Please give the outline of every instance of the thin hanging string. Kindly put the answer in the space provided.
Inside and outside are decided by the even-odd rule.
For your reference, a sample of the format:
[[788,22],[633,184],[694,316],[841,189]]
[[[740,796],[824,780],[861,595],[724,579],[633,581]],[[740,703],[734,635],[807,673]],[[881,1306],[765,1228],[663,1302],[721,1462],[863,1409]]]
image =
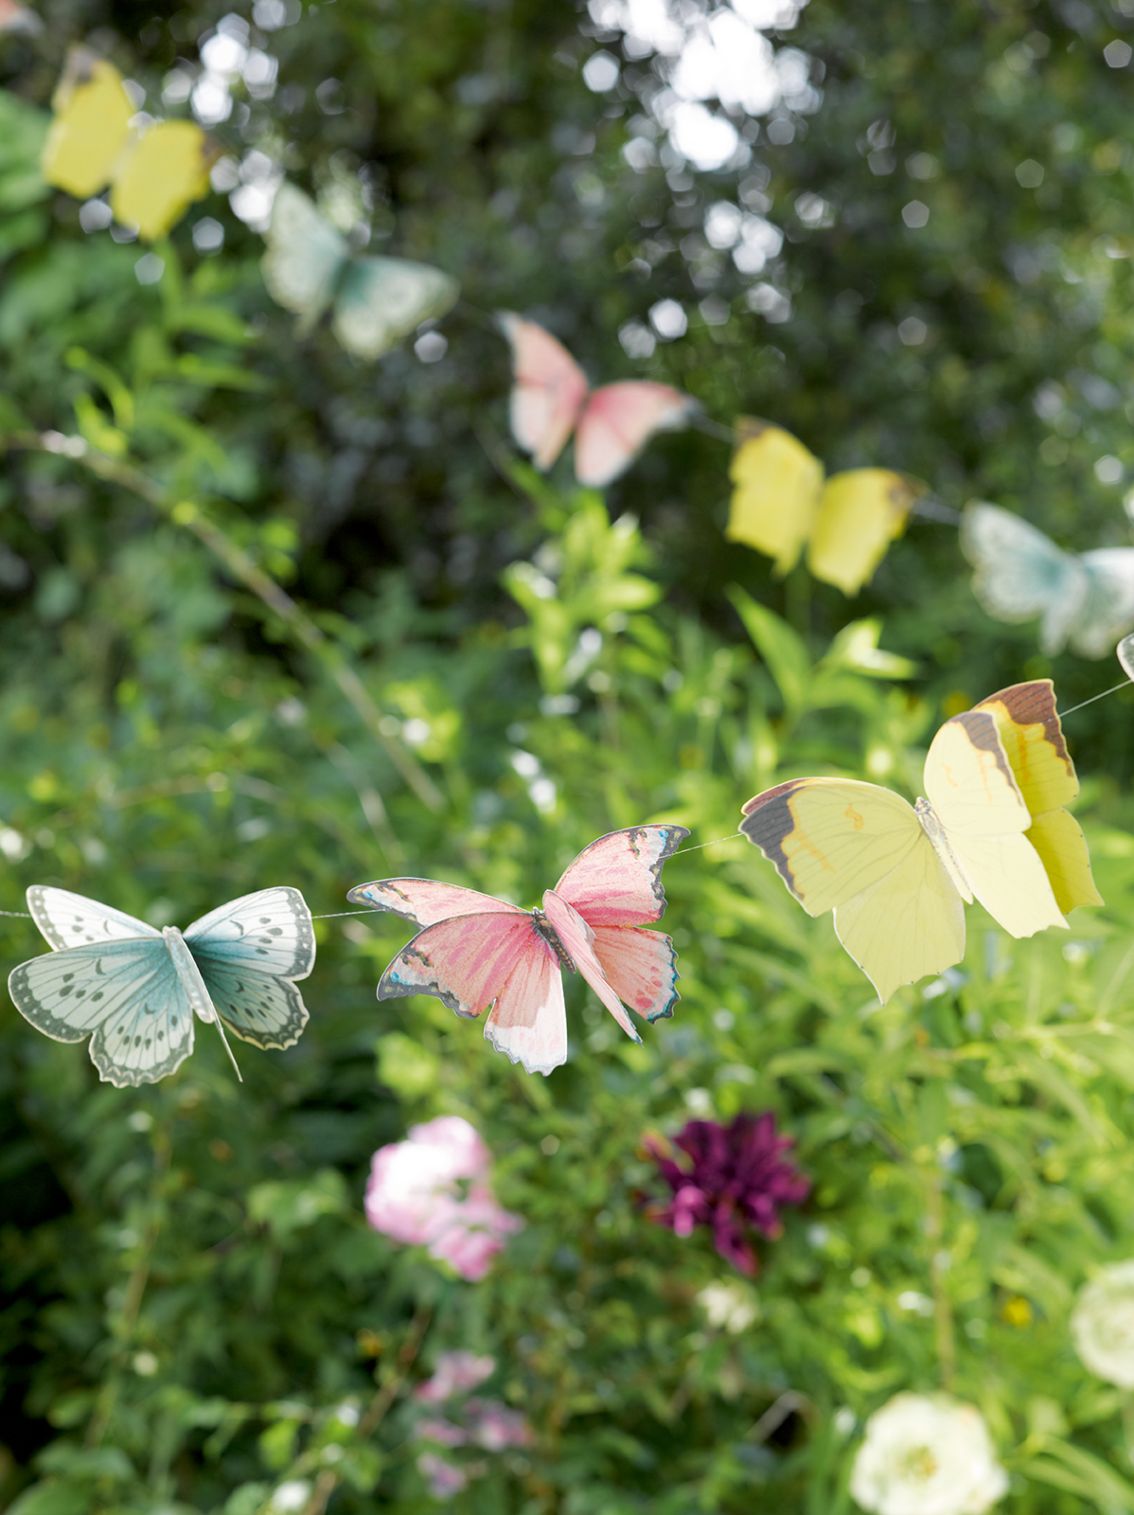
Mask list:
[[963,519],[962,513],[944,503],[934,496],[928,495],[917,499],[910,508],[910,514],[929,520],[939,521],[953,525],[960,525]]
[[376,907],[371,906],[363,909],[346,912],[339,912],[313,915],[311,920],[321,920],[342,918],[350,916],[357,916],[365,914],[387,913],[380,910]]
[[676,856],[697,851],[735,838],[744,836],[743,832],[739,830],[729,835],[702,843],[678,849],[670,856]]
[[1126,679],[1110,688],[1099,693],[1060,713],[1061,719],[1065,719],[1070,715],[1094,703],[1131,685],[1134,680]]

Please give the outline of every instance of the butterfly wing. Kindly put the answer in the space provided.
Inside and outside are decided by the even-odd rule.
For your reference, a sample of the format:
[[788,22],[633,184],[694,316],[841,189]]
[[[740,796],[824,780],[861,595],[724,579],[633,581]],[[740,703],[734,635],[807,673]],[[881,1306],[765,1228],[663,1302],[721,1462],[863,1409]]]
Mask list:
[[780,428],[747,418],[738,423],[738,445],[729,467],[733,487],[726,535],[774,559],[776,573],[785,573],[795,565],[812,530],[820,498],[824,474],[823,465],[798,439]]
[[42,935],[55,950],[120,940],[149,937],[160,940],[161,933],[142,921],[94,900],[65,890],[47,886],[30,886],[26,895],[29,912]]
[[249,968],[225,965],[216,959],[201,958],[194,955],[213,1006],[227,1027],[239,1038],[263,1050],[282,1050],[295,1044],[303,1033],[310,1018],[299,989],[291,981]]
[[459,295],[459,286],[449,275],[430,265],[399,259],[379,257],[360,257],[349,260],[334,301],[333,330],[345,349],[363,360],[375,360],[427,320],[440,317],[450,310]]
[[1115,649],[1115,654],[1126,677],[1134,683],[1134,634],[1123,637]]
[[81,199],[98,193],[109,182],[126,142],[135,108],[125,88],[121,73],[111,64],[78,47],[70,52],[65,70],[53,100],[54,117],[44,145],[41,167],[46,182]]
[[269,293],[279,305],[299,316],[301,330],[309,330],[330,305],[349,258],[348,245],[309,197],[293,185],[282,183],[274,200],[261,269]]
[[1089,577],[1087,594],[1070,638],[1073,649],[1085,656],[1099,658],[1109,655],[1115,643],[1134,626],[1134,548],[1103,548],[1084,553],[1079,560]]
[[594,949],[594,934],[585,919],[561,896],[552,890],[545,892],[543,899],[544,913],[570,960],[625,1033],[635,1041],[641,1040],[617,993],[609,982]]
[[160,933],[133,939],[118,938],[58,950],[17,966],[9,977],[9,991],[16,1008],[33,1026],[55,1040],[74,1042],[91,1036],[90,1055],[103,1080],[120,1087],[157,1081],[175,1070],[194,1047],[194,1016]]
[[1082,562],[1061,550],[1053,541],[1021,518],[992,505],[975,501],[964,508],[960,537],[962,549],[974,568],[973,591],[987,614],[1010,624],[1042,617],[1040,648],[1050,656],[1062,649],[1077,622],[1090,590],[1089,575]]
[[567,1059],[567,1030],[561,966],[554,950],[523,951],[486,1019],[484,1034],[490,1045],[524,1067],[525,1071],[548,1074]]
[[536,323],[506,312],[497,319],[513,350],[513,388],[510,401],[510,425],[517,445],[532,456],[535,466],[542,471],[553,466],[579,416],[588,390],[587,380],[578,364],[558,340]]
[[686,827],[669,824],[654,824],[610,832],[588,845],[566,869],[555,886],[555,893],[573,907],[592,928],[642,925],[659,920],[667,905],[661,879],[662,864],[690,834]]
[[870,979],[884,1002],[900,986],[949,967],[964,956],[965,937],[962,899],[913,808],[897,794],[865,782],[832,778],[807,778],[783,783],[753,798],[744,806],[740,830],[773,862],[791,893],[813,917],[834,909],[836,933],[848,952]]
[[1051,926],[1067,926],[1039,854],[1025,835],[1033,821],[1014,775],[992,713],[974,709],[952,718],[937,732],[927,755],[924,773],[926,796],[945,834],[947,846],[974,895],[999,924],[1013,936],[1024,937]]
[[136,228],[142,240],[152,241],[163,236],[179,221],[189,205],[203,197],[209,190],[209,174],[218,154],[200,127],[189,121],[165,121],[131,136],[114,171],[110,206],[118,222]]
[[388,911],[407,918],[420,928],[458,916],[492,913],[528,915],[518,907],[473,890],[436,881],[416,878],[395,878],[355,886],[348,893],[347,900],[368,904],[381,911]]
[[302,894],[296,889],[280,886],[248,894],[225,904],[198,920],[184,933],[185,942],[200,973],[215,1010],[238,1037],[263,1049],[283,1049],[300,1039],[309,1017],[301,995],[292,980],[305,978],[314,966],[316,946],[310,913]]
[[496,999],[525,955],[535,952],[553,952],[530,913],[519,911],[494,911],[460,916],[436,922],[423,930],[391,961],[378,986],[379,1000],[419,993],[436,996],[459,1015],[474,1019]]
[[663,933],[638,929],[643,924],[661,919],[666,903],[661,880],[662,864],[689,834],[687,828],[674,825],[651,825],[609,833],[589,845],[566,869],[554,891],[579,914],[592,932],[590,946],[607,983],[621,1001],[651,1021],[670,1014],[678,997],[676,957],[671,939]]
[[1094,885],[1085,838],[1076,820],[1063,808],[1073,802],[1080,790],[1077,775],[1064,739],[1051,680],[1041,680],[1013,685],[981,701],[975,708],[992,716],[1013,774],[1032,820],[1025,836],[1038,853],[1052,887],[1059,909],[1065,914],[1078,905],[1096,905],[1104,903]]
[[610,383],[594,391],[585,401],[577,425],[575,443],[575,472],[578,482],[587,487],[604,488],[625,471],[656,432],[679,428],[698,407],[693,399],[668,385],[646,381]]
[[608,927],[592,927],[592,947],[606,980],[623,1003],[649,1021],[671,1017],[679,995],[676,986],[678,976],[676,954],[671,938],[665,933],[628,926]]
[[856,594],[873,575],[892,541],[902,534],[918,491],[903,475],[881,468],[862,468],[835,474],[823,487],[808,548],[808,564],[813,576],[842,590],[848,596]]
[[872,982],[883,1004],[898,987],[944,971],[964,958],[966,936],[963,901],[954,881],[927,837],[916,844],[898,867],[856,896],[835,907],[832,915],[836,933],[843,947]]

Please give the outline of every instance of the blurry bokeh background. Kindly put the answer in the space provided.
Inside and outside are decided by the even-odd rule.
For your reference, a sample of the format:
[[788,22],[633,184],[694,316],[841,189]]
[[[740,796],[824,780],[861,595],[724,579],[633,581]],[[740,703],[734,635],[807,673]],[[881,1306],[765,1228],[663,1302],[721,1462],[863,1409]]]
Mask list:
[[[316,913],[339,910],[350,884],[403,872],[449,878],[530,904],[592,836],[651,818],[690,824],[696,842],[729,836],[746,796],[792,772],[841,771],[918,793],[920,750],[942,716],[1015,679],[1054,675],[1065,708],[1116,681],[1109,665],[1037,655],[1034,628],[993,624],[976,605],[953,525],[918,517],[855,601],[725,541],[729,444],[699,430],[659,438],[604,500],[520,465],[507,435],[508,355],[492,313],[516,308],[551,326],[595,378],[656,377],[690,391],[719,424],[753,414],[789,427],[833,468],[877,463],[919,476],[948,510],[980,497],[1018,512],[1072,549],[1131,544],[1134,193],[1131,0],[930,4],[668,0],[257,1],[250,7],[45,3],[39,33],[0,33],[0,846],[7,910],[31,882],[59,883],[155,921],[186,923],[226,897],[273,883],[296,883]],[[1121,1396],[1088,1377],[1069,1344],[1069,1301],[1095,1265],[1133,1252],[1130,697],[1119,694],[1068,723],[1105,910],[1074,924],[1074,940],[1006,941],[974,912],[966,972],[876,1008],[866,982],[740,840],[672,860],[665,875],[683,977],[678,1013],[634,1047],[571,985],[572,1062],[545,1083],[511,1067],[434,1000],[374,1002],[375,979],[408,932],[392,919],[322,922],[308,1035],[286,1055],[243,1053],[241,1088],[206,1035],[175,1080],[141,1092],[100,1087],[83,1050],[39,1039],[9,1005],[0,1020],[1,1491],[23,1515],[119,1512],[420,1509],[429,1506],[403,1394],[371,1435],[354,1434],[378,1383],[411,1382],[454,1347],[495,1357],[494,1393],[528,1413],[535,1440],[522,1454],[487,1459],[457,1508],[529,1511],[848,1510],[847,1471],[862,1418],[897,1390],[944,1385],[982,1406],[1013,1482],[1006,1509],[1054,1515],[1134,1510]],[[36,168],[53,88],[73,40],[112,57],[154,114],[197,117],[224,147],[211,194],[155,249],[110,228],[105,207],[48,191]],[[258,271],[273,191],[286,174],[372,249],[434,262],[462,282],[458,309],[373,366],[349,358],[324,328],[300,340]],[[642,1138],[743,1109],[774,1109],[815,1186],[750,1285],[698,1238],[679,1239],[646,1218],[640,1195],[660,1192]],[[485,1281],[471,1285],[367,1229],[361,1200],[370,1153],[417,1121],[455,1112],[474,1122],[495,1154],[499,1196],[528,1222]],[[724,1279],[752,1315],[735,1331],[703,1303]],[[257,598],[233,554],[260,566],[295,602]],[[2,932],[10,966],[43,946],[27,920]],[[41,450],[49,433],[86,438],[83,459]]]

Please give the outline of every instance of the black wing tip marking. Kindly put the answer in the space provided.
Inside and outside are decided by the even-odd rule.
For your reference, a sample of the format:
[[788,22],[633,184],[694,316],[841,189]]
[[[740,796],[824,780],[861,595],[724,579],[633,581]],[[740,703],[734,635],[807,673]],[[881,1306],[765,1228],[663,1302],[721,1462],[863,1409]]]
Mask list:
[[763,792],[746,802],[742,810],[742,818],[739,829],[748,840],[760,849],[768,860],[772,862],[789,888],[795,893],[795,884],[789,860],[784,850],[784,842],[796,827],[796,821],[790,807],[791,798],[804,784],[806,780],[790,780]]
[[605,834],[587,847],[580,857],[611,837],[620,836],[626,837],[632,849],[637,853],[639,846],[638,838],[644,837],[651,839],[660,833],[663,842],[657,856],[648,864],[651,883],[651,894],[658,907],[658,919],[665,911],[667,901],[661,877],[662,867],[666,861],[691,834],[689,828],[673,823],[651,823],[644,825],[626,828]]

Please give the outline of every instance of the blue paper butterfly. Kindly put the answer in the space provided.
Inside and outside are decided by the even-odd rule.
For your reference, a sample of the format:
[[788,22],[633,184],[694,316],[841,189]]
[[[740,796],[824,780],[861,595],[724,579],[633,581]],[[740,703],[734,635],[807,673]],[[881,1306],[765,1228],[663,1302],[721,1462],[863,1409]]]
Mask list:
[[306,195],[287,182],[277,190],[261,267],[269,291],[278,304],[300,316],[300,332],[310,329],[329,308],[333,330],[344,347],[356,357],[373,360],[389,350],[426,320],[444,315],[455,304],[460,288],[449,275],[432,266],[403,259],[357,254]]
[[308,1012],[293,981],[308,976],[316,958],[311,914],[299,890],[287,887],[270,888],[233,900],[193,923],[183,935],[175,926],[158,930],[111,907],[59,888],[32,886],[27,893],[28,908],[38,928],[55,951],[14,968],[8,982],[15,1008],[35,1027],[57,1041],[78,1042],[90,1035],[90,1055],[102,1078],[118,1087],[154,1082],[172,1073],[193,1049],[195,1016],[260,1048],[281,1049],[295,1044],[307,1024]]
[[1110,655],[1117,640],[1134,626],[1134,548],[1101,548],[1078,554],[1067,553],[1021,517],[989,504],[974,501],[965,508],[961,530],[961,546],[975,569],[973,590],[985,610],[995,618],[1011,623],[1040,618],[1040,649],[1047,655],[1057,654],[1068,643],[1077,654],[1097,658]]

